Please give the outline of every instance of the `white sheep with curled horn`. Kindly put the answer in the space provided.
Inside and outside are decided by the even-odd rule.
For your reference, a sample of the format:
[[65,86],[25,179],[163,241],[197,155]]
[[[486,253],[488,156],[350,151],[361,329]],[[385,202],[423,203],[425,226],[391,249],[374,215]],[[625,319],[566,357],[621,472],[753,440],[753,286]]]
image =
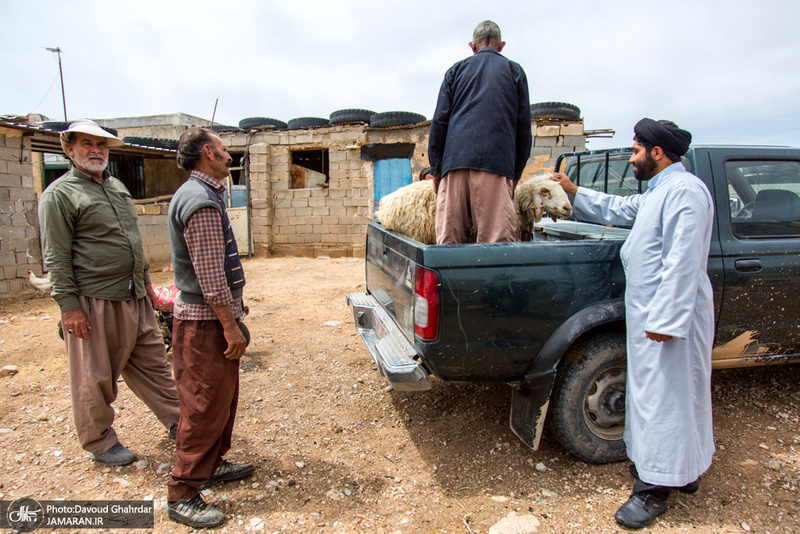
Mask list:
[[541,220],[545,214],[549,215],[554,222],[560,218],[568,218],[572,212],[572,207],[566,193],[558,182],[551,180],[553,174],[549,172],[537,172],[526,181],[517,185],[515,189],[514,199],[518,222],[517,239],[524,239],[532,233],[533,225]]
[[[436,211],[436,194],[434,193],[432,180],[423,180],[403,187],[381,199],[376,218],[386,229],[405,235],[422,243],[431,245],[436,244],[435,219]],[[551,173],[541,172],[515,187],[515,208],[517,212],[517,238],[531,233],[533,224],[539,222],[544,214],[548,213],[553,219],[570,217],[572,208],[566,194],[557,182],[550,180]]]

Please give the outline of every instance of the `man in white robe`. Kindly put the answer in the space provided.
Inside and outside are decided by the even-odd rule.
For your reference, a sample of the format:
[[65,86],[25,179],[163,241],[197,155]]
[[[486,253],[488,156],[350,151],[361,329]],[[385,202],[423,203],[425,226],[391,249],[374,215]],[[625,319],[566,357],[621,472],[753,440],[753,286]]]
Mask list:
[[692,135],[670,122],[644,119],[635,126],[634,153],[630,159],[636,178],[649,181],[648,192],[626,197],[605,194],[575,185],[563,173],[555,176],[567,192],[574,195],[573,212],[578,219],[616,225],[634,225],[620,253],[626,276],[627,369],[625,441],[632,474],[638,478],[630,498],[615,514],[617,522],[632,528],[643,528],[667,509],[667,499],[672,488],[691,494],[698,489],[697,480],[710,466],[715,448],[713,441],[711,395],[711,353],[714,334],[714,310],[711,284],[707,274],[707,263],[712,231],[714,209],[711,195],[701,180],[685,170],[679,158],[688,151]]

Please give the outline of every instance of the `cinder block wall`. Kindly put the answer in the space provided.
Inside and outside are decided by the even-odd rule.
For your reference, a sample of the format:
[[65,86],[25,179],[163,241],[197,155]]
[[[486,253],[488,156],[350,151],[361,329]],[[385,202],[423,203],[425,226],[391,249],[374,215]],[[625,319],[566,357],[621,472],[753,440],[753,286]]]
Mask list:
[[542,121],[534,120],[532,124],[533,144],[529,161],[523,175],[523,179],[540,170],[553,171],[558,157],[562,154],[569,152],[586,150],[586,141],[583,121]]
[[[251,133],[250,150],[251,228],[255,254],[345,257],[364,253],[364,229],[370,218],[370,199],[372,188],[372,162],[362,161],[360,147],[366,143],[365,125],[350,126],[332,126],[305,130],[267,131]],[[329,180],[327,188],[318,187],[299,189],[291,189],[291,177],[292,151],[326,150],[329,158]],[[235,152],[248,141],[245,134],[224,137],[230,151]]]
[[31,269],[37,276],[42,276],[42,260],[38,221],[37,202],[31,162],[30,139],[22,136],[22,132],[16,130],[0,128],[0,293],[17,291],[30,287],[27,283],[27,270]]
[[167,218],[169,203],[156,203],[154,204],[137,204],[136,209],[138,217],[138,223],[142,239],[145,256],[147,260],[151,265],[157,263],[170,263],[170,254],[167,230]]

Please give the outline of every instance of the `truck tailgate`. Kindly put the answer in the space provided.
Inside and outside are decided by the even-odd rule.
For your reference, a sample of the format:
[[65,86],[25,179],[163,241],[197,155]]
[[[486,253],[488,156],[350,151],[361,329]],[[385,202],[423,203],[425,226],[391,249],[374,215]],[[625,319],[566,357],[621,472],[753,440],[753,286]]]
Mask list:
[[357,331],[364,341],[381,373],[388,379],[395,389],[408,391],[429,389],[431,385],[428,372],[420,363],[414,344],[415,263],[417,245],[398,236],[379,231],[372,223],[368,228],[367,239],[366,273],[368,293],[352,293],[347,295],[347,302],[353,313]]
[[414,298],[415,274],[420,243],[396,234],[379,231],[377,227],[370,225],[367,233],[366,256],[366,272],[367,288],[369,292],[396,323],[408,340],[413,344],[414,340]]

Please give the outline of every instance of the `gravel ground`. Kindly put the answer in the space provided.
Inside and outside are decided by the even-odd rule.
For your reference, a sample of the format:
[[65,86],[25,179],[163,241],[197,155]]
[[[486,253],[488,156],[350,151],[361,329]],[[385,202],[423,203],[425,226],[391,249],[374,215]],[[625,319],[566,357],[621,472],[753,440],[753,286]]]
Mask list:
[[[207,501],[220,505],[229,520],[218,532],[474,533],[503,532],[502,523],[527,521],[529,532],[622,532],[612,514],[627,499],[633,484],[625,463],[597,466],[575,460],[546,435],[538,452],[528,449],[509,431],[508,416],[511,391],[507,385],[434,382],[432,390],[414,394],[389,391],[357,334],[345,300],[345,293],[364,290],[364,260],[340,259],[271,258],[246,260],[248,319],[253,341],[241,364],[241,392],[231,460],[256,463],[258,472],[247,480],[221,485],[208,492]],[[156,499],[155,532],[183,533],[193,530],[168,520],[162,510],[175,447],[152,413],[121,383],[116,426],[122,441],[139,455],[139,463],[112,469],[92,462],[77,443],[71,415],[67,369],[63,344],[56,335],[57,307],[50,298],[32,291],[0,298],[0,366],[17,365],[18,373],[0,378],[0,499],[11,500],[25,496],[37,499]],[[712,468],[701,479],[701,490],[692,496],[677,493],[670,498],[668,512],[643,532],[800,533],[798,391],[797,364],[715,372],[713,388],[715,431],[718,451]],[[169,283],[171,272],[154,272],[155,283]]]

